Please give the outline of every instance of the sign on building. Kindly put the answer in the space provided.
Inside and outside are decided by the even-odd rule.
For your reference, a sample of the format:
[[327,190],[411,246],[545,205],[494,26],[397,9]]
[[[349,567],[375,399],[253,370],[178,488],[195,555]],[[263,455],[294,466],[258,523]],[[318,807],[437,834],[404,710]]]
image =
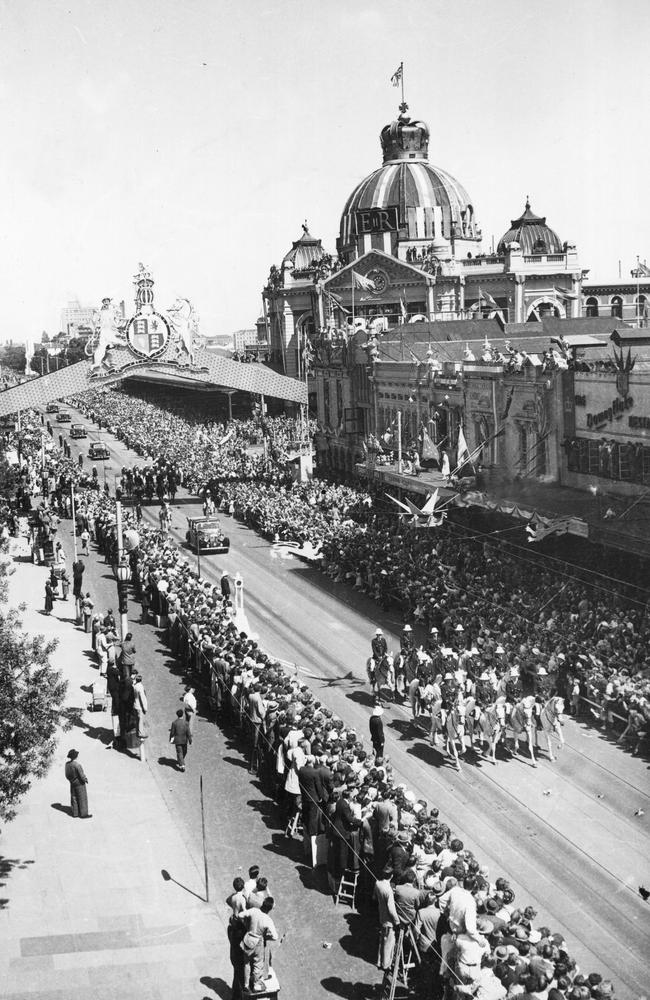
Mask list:
[[355,211],[355,226],[357,235],[376,234],[397,232],[399,227],[399,213],[398,206],[389,206],[385,208],[371,208]]

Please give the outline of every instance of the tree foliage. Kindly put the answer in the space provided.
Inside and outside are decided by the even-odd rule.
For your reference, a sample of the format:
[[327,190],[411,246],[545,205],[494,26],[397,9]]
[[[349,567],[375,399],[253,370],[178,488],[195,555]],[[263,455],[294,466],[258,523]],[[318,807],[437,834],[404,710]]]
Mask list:
[[30,636],[24,633],[19,611],[24,611],[24,604],[19,610],[7,608],[8,591],[7,579],[12,567],[7,558],[0,558],[0,819],[7,821],[15,816],[18,804],[35,779],[43,776],[51,764],[60,727],[68,729],[71,725],[64,706],[67,684],[59,671],[52,667],[49,659],[57,645],[56,641],[46,641],[42,635]]

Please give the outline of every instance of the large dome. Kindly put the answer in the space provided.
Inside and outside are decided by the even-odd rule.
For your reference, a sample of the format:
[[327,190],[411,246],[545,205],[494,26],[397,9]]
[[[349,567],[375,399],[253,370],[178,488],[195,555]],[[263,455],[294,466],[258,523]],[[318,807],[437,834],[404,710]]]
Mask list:
[[429,130],[426,124],[401,116],[383,129],[380,137],[383,151],[383,165],[358,184],[346,202],[341,218],[338,247],[343,256],[355,248],[360,237],[364,241],[360,251],[372,248],[385,249],[385,231],[361,232],[358,213],[373,209],[397,209],[400,241],[435,240],[480,240],[480,230],[475,220],[473,202],[465,188],[449,173],[428,163]]
[[527,198],[524,213],[517,219],[511,221],[511,227],[500,240],[497,247],[497,254],[505,254],[508,244],[514,242],[519,244],[523,253],[528,255],[557,254],[564,252],[563,244],[556,232],[546,225],[546,218],[537,216],[531,211],[530,204]]

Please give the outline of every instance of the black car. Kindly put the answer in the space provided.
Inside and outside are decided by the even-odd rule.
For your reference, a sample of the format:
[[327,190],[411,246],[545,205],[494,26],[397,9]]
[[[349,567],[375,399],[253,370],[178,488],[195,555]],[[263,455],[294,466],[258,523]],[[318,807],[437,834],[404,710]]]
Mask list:
[[110,458],[110,450],[106,445],[100,442],[91,442],[88,454],[89,459],[94,460],[104,460]]

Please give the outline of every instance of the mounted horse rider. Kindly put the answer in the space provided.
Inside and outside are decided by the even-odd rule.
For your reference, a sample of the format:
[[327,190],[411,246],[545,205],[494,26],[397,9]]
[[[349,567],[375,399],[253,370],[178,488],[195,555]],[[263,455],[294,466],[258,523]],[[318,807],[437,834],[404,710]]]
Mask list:
[[482,710],[494,703],[496,695],[495,687],[487,671],[483,670],[476,681],[475,690],[475,698],[477,707]]
[[451,671],[447,671],[444,676],[440,689],[441,695],[441,723],[444,728],[446,724],[448,712],[456,702],[458,694],[458,686],[455,678]]
[[378,627],[371,641],[372,654],[368,660],[366,667],[369,680],[372,689],[375,696],[379,696],[379,688],[377,682],[377,668],[387,655],[388,649],[386,640],[381,629]]
[[372,657],[377,663],[388,653],[388,645],[382,630],[377,628],[374,636],[371,641]]
[[403,656],[406,657],[414,651],[415,645],[414,639],[411,626],[409,624],[405,624],[400,635],[400,651]]

